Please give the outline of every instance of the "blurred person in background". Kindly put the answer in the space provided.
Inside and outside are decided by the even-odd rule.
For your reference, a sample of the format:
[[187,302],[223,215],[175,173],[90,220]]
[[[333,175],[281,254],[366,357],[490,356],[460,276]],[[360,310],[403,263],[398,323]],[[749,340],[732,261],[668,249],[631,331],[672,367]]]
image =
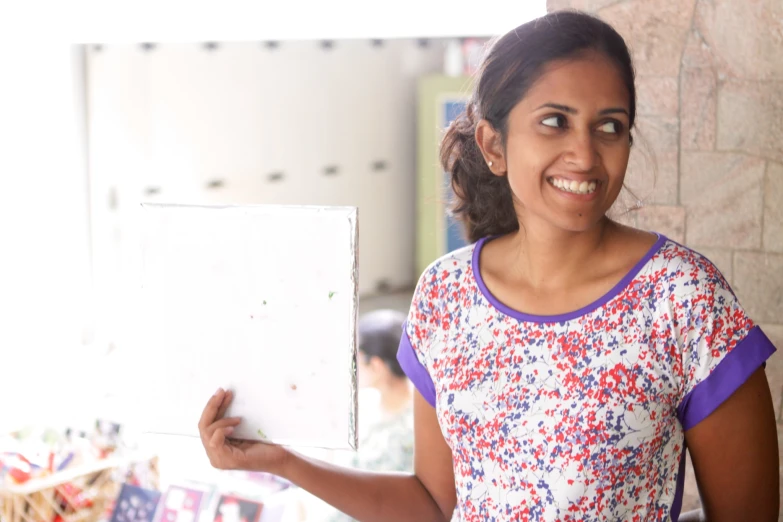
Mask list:
[[[359,390],[359,444],[357,452],[309,451],[325,461],[362,470],[412,472],[414,439],[413,422],[413,388],[396,358],[406,314],[388,308],[363,314],[358,323],[357,383]],[[346,522],[355,520],[302,490],[298,490],[298,522]]]
[[365,315],[360,319],[359,328],[358,382],[360,388],[377,390],[377,405],[371,410],[363,411],[362,421],[371,423],[360,434],[360,451],[354,456],[355,467],[394,471],[411,471],[413,461],[413,395],[411,385],[397,359],[399,341],[406,315],[394,310],[379,310]]
[[[359,351],[357,359],[358,384],[362,394],[359,427],[359,450],[345,463],[353,467],[367,470],[413,472],[413,393],[411,384],[397,360],[397,355],[405,314],[394,310],[384,309],[368,313],[362,316],[359,322]],[[347,515],[337,512],[329,518],[329,522],[340,522],[354,520]]]

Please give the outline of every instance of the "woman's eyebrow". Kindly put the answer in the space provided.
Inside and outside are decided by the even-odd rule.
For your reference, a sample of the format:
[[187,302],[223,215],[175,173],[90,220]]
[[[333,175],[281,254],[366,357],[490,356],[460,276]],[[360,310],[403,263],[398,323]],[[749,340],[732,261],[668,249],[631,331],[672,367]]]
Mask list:
[[[551,103],[545,103],[534,110],[539,110],[543,108],[550,108],[564,112],[570,114],[576,114],[578,113],[577,109],[566,105]],[[599,115],[604,115],[620,113],[626,114],[628,117],[630,112],[626,109],[621,107],[613,107],[611,108],[604,109],[599,112]]]
[[622,113],[628,116],[629,116],[629,111],[626,109],[620,107],[616,107],[614,108],[610,108],[604,109],[599,112],[600,115],[604,115],[618,113]]
[[564,105],[552,103],[545,103],[534,110],[539,110],[543,108],[550,108],[571,114],[576,114],[578,111],[574,108]]

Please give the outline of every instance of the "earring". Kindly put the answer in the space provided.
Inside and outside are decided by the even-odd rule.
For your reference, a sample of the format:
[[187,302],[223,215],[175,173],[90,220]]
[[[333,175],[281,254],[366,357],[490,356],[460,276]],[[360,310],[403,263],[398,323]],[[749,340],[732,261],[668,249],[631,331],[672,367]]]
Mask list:
[[492,167],[493,166],[493,162],[491,161],[489,161],[488,164],[489,167]]

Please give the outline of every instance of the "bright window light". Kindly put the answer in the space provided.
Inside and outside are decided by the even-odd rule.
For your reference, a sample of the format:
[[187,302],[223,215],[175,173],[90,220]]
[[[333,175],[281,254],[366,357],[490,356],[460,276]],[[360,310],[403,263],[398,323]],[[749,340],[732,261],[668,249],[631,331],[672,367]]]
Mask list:
[[40,13],[25,2],[13,7],[16,20],[36,22],[27,27],[25,37],[51,39],[75,43],[165,41],[219,41],[315,39],[384,38],[481,36],[495,36],[546,13],[546,0],[303,0],[269,1],[247,0],[223,0],[219,2],[200,0],[140,0],[123,2],[102,0],[74,0],[51,3],[51,23],[41,20]]

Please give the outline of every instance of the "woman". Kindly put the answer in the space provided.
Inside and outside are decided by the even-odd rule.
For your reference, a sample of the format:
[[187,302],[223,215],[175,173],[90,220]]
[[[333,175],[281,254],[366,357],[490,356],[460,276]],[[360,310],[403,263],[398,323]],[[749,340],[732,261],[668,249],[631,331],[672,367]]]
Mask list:
[[207,403],[200,424],[202,442],[215,467],[261,469],[279,474],[359,520],[419,521],[448,520],[456,505],[462,520],[693,520],[695,515],[680,515],[684,451],[690,450],[707,521],[777,521],[779,505],[778,449],[772,401],[762,365],[775,349],[743,310],[720,272],[704,257],[663,237],[616,224],[605,215],[622,189],[632,142],[636,104],[633,66],[625,43],[617,32],[599,19],[579,13],[560,11],[526,23],[496,41],[483,62],[468,111],[449,128],[440,154],[459,200],[456,210],[474,244],[434,262],[420,278],[400,345],[399,360],[414,384],[415,462],[413,474],[385,474],[342,469],[302,457],[285,448],[230,440],[229,435],[240,419],[222,418],[232,394],[220,391]]

